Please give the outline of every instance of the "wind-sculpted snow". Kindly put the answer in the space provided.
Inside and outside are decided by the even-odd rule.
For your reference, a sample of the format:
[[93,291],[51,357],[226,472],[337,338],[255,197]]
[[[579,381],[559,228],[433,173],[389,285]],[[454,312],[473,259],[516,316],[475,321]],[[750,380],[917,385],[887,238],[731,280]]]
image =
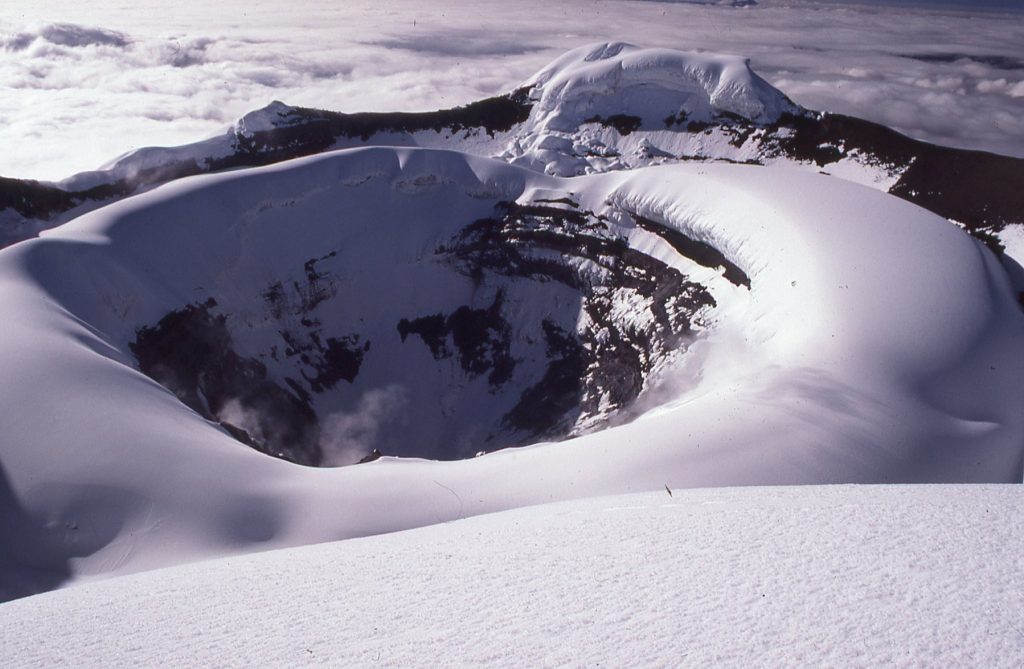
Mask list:
[[[0,445],[4,593],[9,597],[51,587],[63,579],[129,572],[221,555],[373,534],[551,500],[671,487],[832,482],[1021,481],[1023,439],[1024,319],[1003,268],[975,239],[918,207],[862,186],[800,170],[729,165],[675,165],[562,179],[457,152],[379,148],[325,154],[260,168],[180,180],[77,218],[58,229],[0,252],[0,344],[3,348]],[[383,456],[370,464],[324,469],[304,467],[259,453],[238,439],[260,440],[261,399],[249,401],[264,383],[314,409],[329,462],[354,462],[374,444],[386,453],[425,456],[424,444],[442,445],[450,458],[556,436],[571,438],[449,462]],[[172,332],[224,343],[218,365],[154,372],[132,348],[175,312],[197,327]]]

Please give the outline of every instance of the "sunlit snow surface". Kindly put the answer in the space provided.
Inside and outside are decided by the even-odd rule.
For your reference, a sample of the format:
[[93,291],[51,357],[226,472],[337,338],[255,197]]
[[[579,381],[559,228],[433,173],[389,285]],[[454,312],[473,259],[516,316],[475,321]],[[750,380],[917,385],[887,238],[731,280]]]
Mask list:
[[727,667],[838,666],[1019,667],[1024,660],[1021,623],[1024,619],[1023,490],[1020,486],[813,486],[656,492],[552,504],[455,521],[389,535],[232,558],[92,583],[0,606],[0,638],[8,666],[372,666],[648,666]]

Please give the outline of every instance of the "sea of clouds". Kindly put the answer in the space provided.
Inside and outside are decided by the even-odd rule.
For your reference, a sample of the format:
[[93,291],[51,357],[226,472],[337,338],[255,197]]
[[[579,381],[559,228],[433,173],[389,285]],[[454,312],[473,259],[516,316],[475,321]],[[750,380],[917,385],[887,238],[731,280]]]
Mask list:
[[591,41],[624,40],[642,45],[749,55],[755,70],[802,105],[873,119],[924,140],[1024,157],[1024,21],[1023,14],[847,4],[821,0],[766,0],[747,8],[695,3],[622,0],[542,0],[454,2],[371,0],[288,2],[162,2],[7,0],[0,13],[0,176],[56,180],[100,165],[136,147],[187,143],[219,133],[242,115],[273,100],[342,111],[423,110],[452,106],[507,91],[565,50]]

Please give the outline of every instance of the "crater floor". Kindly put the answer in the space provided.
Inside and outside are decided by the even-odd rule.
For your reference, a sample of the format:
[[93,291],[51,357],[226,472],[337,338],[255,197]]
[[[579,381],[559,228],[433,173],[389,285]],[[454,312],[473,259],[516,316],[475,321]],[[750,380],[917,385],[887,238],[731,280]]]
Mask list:
[[[601,427],[642,395],[652,374],[683,353],[717,304],[707,288],[660,259],[630,246],[630,234],[639,228],[667,237],[675,250],[707,266],[728,265],[727,278],[743,273],[710,247],[649,220],[621,216],[617,222],[581,208],[567,193],[525,202],[497,201],[488,216],[453,222],[454,234],[430,233],[450,217],[443,209],[404,214],[388,233],[400,237],[423,229],[434,246],[394,251],[376,248],[378,237],[354,235],[346,242],[333,244],[329,227],[316,255],[299,264],[278,262],[275,243],[255,251],[202,286],[202,300],[183,305],[138,328],[130,347],[140,370],[173,392],[188,407],[220,425],[238,440],[265,453],[307,465],[350,464],[384,454],[446,460],[541,440],[556,440]],[[288,206],[272,225],[277,234],[288,235],[308,214],[307,205]],[[353,231],[372,224],[373,208],[362,216],[340,213],[336,225]],[[266,269],[262,283],[248,286],[238,274],[257,264]],[[369,261],[356,277],[350,268],[356,257]],[[375,299],[380,295],[402,295],[402,300]],[[316,251],[319,239],[311,239],[306,248]]]

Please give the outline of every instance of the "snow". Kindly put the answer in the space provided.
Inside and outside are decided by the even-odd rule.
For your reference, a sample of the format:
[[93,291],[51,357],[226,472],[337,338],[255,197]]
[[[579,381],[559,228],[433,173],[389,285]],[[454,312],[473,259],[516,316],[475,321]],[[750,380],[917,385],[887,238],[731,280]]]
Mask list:
[[875,188],[887,193],[899,180],[907,168],[906,166],[899,168],[893,166],[873,164],[863,155],[857,152],[851,152],[840,160],[828,164],[823,171],[832,176]]
[[[758,127],[742,137],[723,125],[692,133],[665,127],[669,115],[707,123],[731,113],[761,125],[802,110],[752,72],[745,59],[605,43],[572,50],[524,83],[535,104],[528,121],[511,133],[383,133],[372,141],[408,145],[339,150],[268,166],[180,179],[110,205],[83,204],[58,227],[0,253],[0,602],[0,633],[11,666],[268,665],[381,665],[1019,666],[1023,660],[1022,487],[1024,472],[1024,318],[1017,297],[1024,271],[1003,267],[983,245],[938,216],[882,192],[900,177],[897,169],[854,154],[816,174],[816,165],[670,164],[684,156],[727,161],[758,159]],[[395,326],[402,318],[441,314],[500,293],[524,323],[572,327],[593,322],[570,289],[495,276],[470,280],[436,258],[438,247],[509,200],[523,205],[573,201],[611,234],[706,287],[715,302],[695,314],[685,347],[656,360],[637,403],[616,414],[580,417],[564,442],[527,445],[451,462],[392,456],[356,466],[315,469],[268,457],[241,444],[138,370],[131,348],[140,328],[214,295],[239,348],[264,352],[280,339],[281,319],[268,318],[264,290],[309,275],[311,263],[330,258],[330,298],[314,318],[325,333],[348,333],[355,322],[372,346],[353,381],[309,400],[333,439],[328,464],[354,463],[379,439],[401,444],[390,452],[415,453],[416,442],[449,441],[470,452],[488,449],[486,427],[506,416],[503,395],[420,346],[402,346]],[[179,161],[229,156],[235,138],[290,123],[291,107],[276,101],[205,143],[134,151],[100,171],[76,175],[61,185],[83,189]],[[641,217],[718,250],[751,280],[742,286],[687,257],[636,219]],[[607,311],[641,332],[653,318],[640,295],[622,290]],[[520,365],[541,369],[546,346],[517,324],[510,351]],[[1000,231],[1011,258],[1024,256],[1020,225]],[[642,116],[641,128],[627,133],[601,122],[616,114]],[[247,408],[235,400],[217,418],[245,426]],[[273,354],[262,363],[279,382],[291,370]],[[605,271],[590,259],[565,258],[588,277]],[[0,229],[27,225],[8,211]]]
[[755,122],[765,123],[776,121],[783,112],[795,113],[800,109],[750,69],[748,60],[734,56],[682,52],[677,50],[642,48],[622,41],[583,46],[569,51],[526,81],[522,86],[530,89],[547,124],[571,130],[588,117],[618,114],[663,118],[684,111],[692,120],[711,121],[717,113],[728,112]]
[[237,122],[234,129],[237,134],[242,136],[251,137],[256,133],[269,131],[279,127],[295,124],[295,118],[288,118],[295,112],[295,108],[280,101],[275,100],[263,108],[246,114]]
[[[928,212],[868,188],[799,170],[728,165],[675,165],[569,179],[555,178],[455,152],[378,148],[329,153],[261,168],[183,179],[87,214],[36,239],[0,251],[0,405],[4,406],[0,445],[4,592],[9,596],[51,588],[62,582],[127,573],[215,557],[383,533],[542,502],[673,487],[844,482],[1020,482],[1024,428],[1019,391],[1024,375],[1024,320],[1002,267],[975,240]],[[625,424],[556,444],[528,446],[455,462],[386,458],[367,465],[319,470],[276,461],[239,444],[135,369],[127,346],[138,327],[215,290],[225,303],[242,309],[261,276],[321,254],[328,238],[351,266],[347,311],[360,316],[380,312],[380,331],[395,332],[386,309],[433,308],[452,298],[450,279],[419,259],[437,243],[490,210],[495,201],[565,194],[625,227],[624,212],[638,213],[716,245],[752,278],[749,291],[720,279],[708,283],[720,306],[690,353],[645,394]],[[404,368],[408,384],[423,383],[428,369],[412,358],[380,363],[373,381]],[[428,387],[413,385],[412,406],[435,400]],[[636,234],[633,243],[652,245],[648,236]]]
[[1024,297],[1024,267],[1021,266],[1021,262],[1024,258],[1024,225],[1018,224],[1011,224],[994,234],[1005,249],[1003,261],[1012,284],[1019,296]]
[[[1018,520],[1024,508],[1024,490],[1019,486],[906,486],[900,485],[673,490],[564,502],[453,521],[388,535],[223,559],[81,585],[0,606],[0,638],[8,666],[422,666],[873,666],[1018,667],[1024,660],[1021,623],[1024,618],[1024,535]],[[448,494],[454,503],[467,492],[456,486]]]
[[[716,127],[710,134],[682,132],[688,122],[715,123],[729,113],[761,125],[775,122],[785,113],[798,114],[804,111],[752,71],[747,60],[740,57],[638,47],[624,42],[591,44],[568,51],[521,85],[536,103],[521,133],[508,143],[499,156],[515,164],[562,177],[649,165],[683,156],[744,160],[750,156],[728,143],[731,136]],[[641,123],[633,133],[621,133],[598,123],[617,116],[633,117]],[[668,130],[667,119],[677,119],[683,126]]]

